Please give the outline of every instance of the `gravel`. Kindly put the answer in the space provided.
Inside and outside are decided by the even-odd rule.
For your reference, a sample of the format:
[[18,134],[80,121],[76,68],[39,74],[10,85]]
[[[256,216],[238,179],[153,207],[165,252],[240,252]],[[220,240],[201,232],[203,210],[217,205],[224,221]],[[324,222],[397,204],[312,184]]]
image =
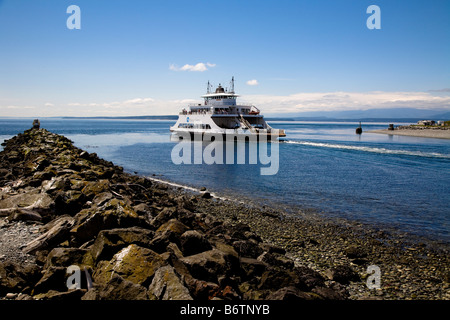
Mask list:
[[35,257],[31,255],[23,253],[21,249],[23,247],[29,242],[40,235],[40,224],[20,221],[14,221],[10,222],[4,217],[0,219],[0,261],[9,261],[16,262],[20,264],[31,264],[35,262]]

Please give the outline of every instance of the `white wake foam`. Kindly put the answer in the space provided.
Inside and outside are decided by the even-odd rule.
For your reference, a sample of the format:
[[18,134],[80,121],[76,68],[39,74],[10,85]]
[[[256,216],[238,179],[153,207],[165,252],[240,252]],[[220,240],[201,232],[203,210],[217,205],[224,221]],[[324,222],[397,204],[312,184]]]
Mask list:
[[338,144],[326,143],[303,141],[299,141],[285,140],[284,143],[303,145],[317,147],[338,149],[377,153],[381,154],[404,155],[423,157],[436,158],[450,159],[450,155],[433,152],[428,152],[405,150],[391,149],[381,148],[362,146],[357,146]]

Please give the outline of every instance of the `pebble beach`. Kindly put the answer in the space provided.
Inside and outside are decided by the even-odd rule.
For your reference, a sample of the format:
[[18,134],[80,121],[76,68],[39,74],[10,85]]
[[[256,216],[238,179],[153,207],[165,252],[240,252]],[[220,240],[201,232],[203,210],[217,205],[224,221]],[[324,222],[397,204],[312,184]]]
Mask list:
[[376,130],[366,131],[369,133],[375,133],[392,135],[396,135],[409,136],[430,138],[443,139],[450,139],[450,127],[431,127],[409,126],[399,126],[393,130],[385,129],[380,130]]

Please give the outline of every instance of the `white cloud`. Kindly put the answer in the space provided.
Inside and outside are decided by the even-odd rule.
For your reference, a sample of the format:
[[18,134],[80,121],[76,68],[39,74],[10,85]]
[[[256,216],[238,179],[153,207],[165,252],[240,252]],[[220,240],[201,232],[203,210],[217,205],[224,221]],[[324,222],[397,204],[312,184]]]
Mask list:
[[321,111],[368,110],[369,109],[402,108],[437,109],[450,109],[450,96],[442,96],[434,95],[429,92],[394,92],[375,91],[371,92],[328,92],[306,93],[299,93],[286,96],[257,95],[245,96],[245,100],[259,106],[264,110],[270,110],[270,112],[286,112]]
[[48,102],[43,105],[46,107],[52,107],[55,105],[53,104]]
[[[334,111],[401,108],[438,109],[450,110],[450,94],[441,92],[436,93],[430,92],[387,92],[383,91],[361,92],[323,92],[299,93],[288,95],[243,95],[237,102],[254,104],[265,114],[272,114],[293,113],[311,111]],[[72,102],[67,104],[59,103],[55,107],[40,108],[29,105],[8,104],[0,105],[1,116],[35,117],[54,116],[127,116],[150,115],[174,115],[189,104],[203,103],[201,99],[156,99],[149,97],[139,97],[120,101]]]
[[181,68],[173,64],[169,65],[169,69],[173,71],[192,71],[203,72],[208,70],[208,68],[211,68],[216,66],[216,64],[208,63],[210,62],[204,63],[200,62],[195,65],[186,64],[183,66]]
[[124,116],[147,115],[159,115],[176,114],[189,103],[197,102],[197,100],[190,99],[178,100],[158,100],[149,97],[135,98],[122,101],[102,102],[84,102],[86,103],[73,102],[66,105],[71,108],[62,108],[57,115],[57,112],[48,116]]
[[[265,113],[291,113],[311,111],[336,111],[393,108],[450,109],[450,96],[435,95],[429,92],[394,92],[374,91],[372,92],[324,92],[300,93],[282,96],[272,95],[246,95],[239,99],[238,102],[254,104]],[[189,104],[202,103],[201,99],[178,99],[158,100],[148,97],[146,98],[138,98],[117,102],[70,104],[77,106],[74,115],[93,115],[117,116],[140,115],[160,115],[177,114],[181,109]],[[81,114],[85,107],[88,114]]]
[[247,81],[246,84],[251,86],[255,86],[259,85],[258,81],[255,79],[254,79]]
[[[16,105],[8,105],[6,106],[0,106],[0,109],[2,109],[2,113],[0,116],[26,116],[20,110],[16,115],[14,110],[32,109],[36,109],[36,107],[34,106],[24,105],[26,106]],[[9,111],[13,112],[15,114],[11,114],[13,115],[8,114]]]
[[[137,98],[133,99],[127,100],[122,103],[126,104],[142,104],[151,102],[156,101],[152,98]],[[119,102],[115,102],[115,104],[117,103]]]

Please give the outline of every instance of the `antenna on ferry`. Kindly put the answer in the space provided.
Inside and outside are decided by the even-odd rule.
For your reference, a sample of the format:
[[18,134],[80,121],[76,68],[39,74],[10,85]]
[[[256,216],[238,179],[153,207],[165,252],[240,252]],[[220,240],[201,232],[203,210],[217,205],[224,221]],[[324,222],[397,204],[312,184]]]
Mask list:
[[211,93],[210,92],[210,83],[208,79],[207,88],[207,94]]
[[230,85],[230,92],[234,94],[234,77],[233,75]]

